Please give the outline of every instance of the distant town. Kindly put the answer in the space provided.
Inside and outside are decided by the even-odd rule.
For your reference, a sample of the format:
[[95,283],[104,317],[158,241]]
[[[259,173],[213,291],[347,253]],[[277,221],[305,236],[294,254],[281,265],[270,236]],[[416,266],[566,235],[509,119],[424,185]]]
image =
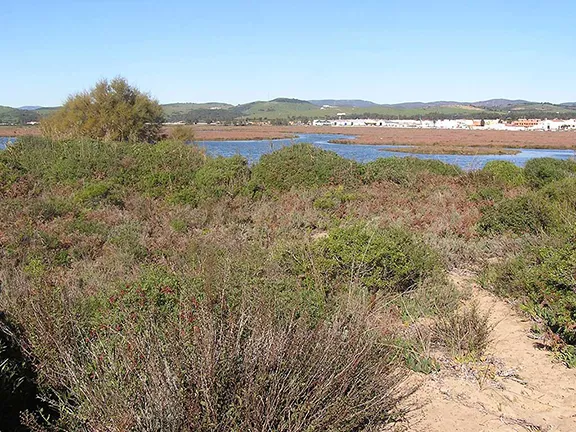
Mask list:
[[[349,127],[369,127],[402,128],[443,129],[493,130],[510,131],[559,131],[576,130],[576,119],[570,119],[566,120],[558,119],[520,119],[508,122],[500,119],[487,120],[457,119],[433,120],[391,120],[369,119],[339,119],[335,120],[314,120],[311,125],[316,126]],[[342,116],[346,115],[342,112]]]

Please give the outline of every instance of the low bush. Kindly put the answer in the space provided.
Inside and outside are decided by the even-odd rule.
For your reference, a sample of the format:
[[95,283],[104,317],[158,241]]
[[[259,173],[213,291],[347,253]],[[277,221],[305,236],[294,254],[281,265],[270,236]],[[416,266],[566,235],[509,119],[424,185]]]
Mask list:
[[489,313],[481,313],[476,304],[473,304],[461,310],[454,309],[446,314],[438,318],[435,325],[435,339],[447,348],[452,356],[460,359],[473,360],[479,360],[485,351],[491,341],[490,337],[493,327],[490,323],[489,318]]
[[27,173],[49,184],[62,183],[68,183],[83,179],[110,177],[117,175],[120,168],[119,162],[125,158],[132,147],[126,144],[112,143],[103,143],[86,140],[78,140],[66,142],[60,142],[38,137],[21,137],[17,142],[4,152],[3,157],[10,162],[12,166],[18,167],[22,173]]
[[482,171],[491,174],[495,180],[504,185],[513,187],[525,184],[526,180],[524,174],[524,169],[511,162],[494,160],[495,161],[490,161],[483,167]]
[[7,152],[5,151],[0,151],[0,196],[8,190],[10,186],[16,182],[20,176],[20,172],[9,165],[11,164],[1,156]]
[[477,189],[477,191],[471,194],[469,198],[472,201],[492,201],[496,202],[502,200],[504,197],[504,193],[502,189],[497,187],[484,187]]
[[153,197],[166,197],[194,187],[194,181],[197,171],[203,166],[207,159],[204,151],[197,147],[174,141],[163,141],[153,145],[147,145],[133,146],[134,154],[125,162],[127,167],[123,173],[125,184],[136,184],[139,190]]
[[552,182],[576,175],[576,162],[569,160],[562,160],[551,158],[540,158],[536,159],[532,159],[527,162],[524,170],[527,181],[530,186],[534,188],[540,188]]
[[207,160],[205,164],[197,170],[194,180],[194,185],[198,192],[200,199],[217,199],[224,196],[233,197],[242,191],[246,186],[250,178],[250,173],[247,160],[241,156],[237,155],[229,158],[219,157]]
[[504,200],[493,206],[485,207],[481,218],[478,224],[478,228],[481,233],[493,234],[497,233],[512,232],[517,234],[528,233],[536,233],[545,231],[556,226],[560,223],[560,217],[558,209],[547,200],[540,195],[535,193],[531,193],[524,196]]
[[320,196],[315,199],[313,203],[314,207],[319,210],[329,211],[333,211],[342,205],[357,198],[355,194],[346,191],[342,186],[338,186],[329,190]]
[[[155,197],[163,197],[193,186],[196,171],[203,166],[207,158],[203,151],[197,147],[174,141],[163,141],[153,145],[149,144],[105,143],[83,140],[77,140],[66,142],[58,142],[36,137],[24,137],[3,153],[2,157],[5,163],[17,168],[22,174],[26,173],[41,181],[44,186],[56,184],[74,184],[83,181],[85,190],[79,193],[81,197],[90,200],[99,194],[105,195],[113,190],[112,185],[136,187],[141,191]],[[111,189],[106,191],[107,184]]]
[[463,171],[459,167],[436,160],[429,160],[412,157],[392,157],[390,158],[380,158],[375,161],[366,163],[365,167],[364,182],[369,183],[380,181],[388,181],[400,184],[409,184],[415,180],[420,173],[427,172],[439,175],[448,176],[462,175]]
[[357,283],[371,291],[405,292],[415,288],[424,280],[442,272],[441,264],[437,255],[416,236],[400,228],[389,228],[385,229],[371,228],[362,223],[334,229],[329,232],[327,237],[317,240],[312,246],[311,255],[304,253],[292,254],[292,271],[306,275],[307,280],[316,284],[322,283],[326,290],[332,291],[337,287],[346,287]]
[[192,126],[181,125],[177,125],[177,126],[170,128],[168,132],[168,136],[170,140],[178,141],[186,143],[190,143],[194,142],[194,131]]
[[549,183],[541,189],[540,194],[551,201],[564,205],[567,211],[576,211],[576,177],[570,177],[561,180]]
[[524,310],[537,319],[543,321],[550,330],[556,334],[568,345],[576,346],[576,245],[574,235],[563,241],[557,238],[548,240],[548,245],[530,247],[517,257],[502,264],[491,267],[484,277],[484,285],[494,290],[499,294],[519,299]]
[[[279,431],[369,430],[402,419],[404,412],[400,404],[411,391],[395,348],[386,343],[382,336],[387,329],[378,327],[375,304],[366,301],[340,302],[322,320],[288,307],[276,293],[269,292],[254,281],[231,287],[244,280],[243,270],[231,265],[222,275],[232,286],[221,287],[212,270],[206,274],[212,281],[186,281],[166,271],[153,269],[131,284],[118,289],[111,295],[86,300],[83,308],[65,308],[65,298],[55,295],[43,303],[55,308],[36,317],[37,332],[52,331],[51,339],[43,341],[39,355],[54,355],[44,373],[59,383],[60,397],[53,400],[62,415],[55,426],[64,430],[175,430],[184,431],[274,430]],[[58,328],[48,326],[53,319],[63,320]]]
[[100,204],[105,203],[122,207],[123,205],[123,201],[121,195],[115,187],[114,185],[109,182],[103,181],[97,181],[93,182],[90,182],[84,185],[81,190],[76,193],[75,198],[76,201],[82,204],[90,207],[94,207]]
[[310,144],[298,144],[288,146],[269,154],[262,156],[259,162],[252,167],[251,189],[255,191],[287,191],[293,188],[312,188],[327,185],[347,185],[360,184],[361,178],[362,166],[354,161],[346,159],[333,152],[320,149]]

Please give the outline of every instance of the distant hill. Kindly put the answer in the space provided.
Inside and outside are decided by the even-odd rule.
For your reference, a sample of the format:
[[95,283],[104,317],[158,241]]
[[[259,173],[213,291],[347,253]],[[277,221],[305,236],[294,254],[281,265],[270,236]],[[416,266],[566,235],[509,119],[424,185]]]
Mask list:
[[371,107],[377,105],[376,103],[370,101],[362,100],[348,100],[326,99],[321,100],[311,100],[307,101],[314,105],[322,107],[327,105],[331,106],[342,107],[351,107],[364,108]]
[[9,107],[4,106],[0,106],[0,124],[18,125],[23,124],[34,121],[38,121],[39,117],[38,113],[32,110],[25,110]]
[[454,101],[436,101],[434,102],[409,102],[393,104],[383,105],[384,106],[403,109],[414,109],[425,108],[446,107],[451,107],[456,106],[466,105],[468,104]]
[[477,107],[490,109],[505,108],[521,105],[531,104],[531,102],[524,100],[495,99],[490,99],[490,100],[474,102],[470,104]]
[[[345,100],[333,99],[313,100],[309,101],[284,97],[266,101],[256,101],[238,105],[217,102],[197,103],[172,103],[162,105],[167,121],[192,123],[205,122],[243,122],[248,120],[267,121],[281,124],[291,120],[305,120],[341,117],[348,118],[370,117],[377,118],[431,119],[454,118],[491,118],[514,119],[526,117],[531,118],[576,118],[576,101],[559,104],[532,102],[525,100],[496,99],[474,102],[443,101],[421,102],[409,102],[393,104],[376,104],[370,101],[355,99]],[[24,124],[31,121],[36,121],[54,112],[58,107],[25,106],[20,108],[0,107],[0,124]]]

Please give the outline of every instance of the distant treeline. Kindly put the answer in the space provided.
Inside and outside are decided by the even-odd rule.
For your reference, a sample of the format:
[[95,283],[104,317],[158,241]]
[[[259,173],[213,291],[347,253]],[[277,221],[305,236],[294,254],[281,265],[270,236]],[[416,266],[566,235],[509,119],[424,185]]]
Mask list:
[[[321,117],[301,115],[297,116],[287,116],[283,118],[269,118],[265,115],[261,116],[247,116],[245,112],[245,106],[225,109],[214,109],[204,108],[191,110],[187,112],[177,112],[166,115],[165,120],[169,122],[183,122],[189,124],[208,123],[240,124],[248,121],[269,122],[274,125],[286,125],[292,122],[309,123],[316,119],[323,119],[330,120],[335,116],[327,116]],[[344,119],[369,118],[383,120],[387,119],[396,120],[437,120],[462,118],[485,119],[497,119],[514,121],[523,118],[545,119],[549,118],[568,119],[576,117],[576,112],[569,112],[560,113],[549,111],[523,111],[504,113],[496,111],[484,111],[470,112],[468,116],[461,113],[449,114],[438,112],[427,112],[423,114],[379,114],[368,111],[351,114],[339,117]],[[23,125],[27,123],[40,121],[43,116],[39,112],[32,110],[24,110],[0,107],[0,124]]]

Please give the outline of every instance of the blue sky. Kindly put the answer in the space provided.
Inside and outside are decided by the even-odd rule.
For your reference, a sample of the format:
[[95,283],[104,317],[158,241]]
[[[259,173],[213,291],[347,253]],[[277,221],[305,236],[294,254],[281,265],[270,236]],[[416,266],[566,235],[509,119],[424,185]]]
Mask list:
[[442,100],[472,101],[500,97],[556,102],[576,101],[576,2],[572,0],[541,1],[371,1],[227,1],[65,0],[21,2],[10,1],[1,6],[2,26],[1,47],[5,64],[0,69],[0,105],[58,105],[68,94],[88,88],[99,79],[120,75],[165,103],[217,101],[239,103],[283,97],[308,99],[327,98],[361,98],[381,103]]

